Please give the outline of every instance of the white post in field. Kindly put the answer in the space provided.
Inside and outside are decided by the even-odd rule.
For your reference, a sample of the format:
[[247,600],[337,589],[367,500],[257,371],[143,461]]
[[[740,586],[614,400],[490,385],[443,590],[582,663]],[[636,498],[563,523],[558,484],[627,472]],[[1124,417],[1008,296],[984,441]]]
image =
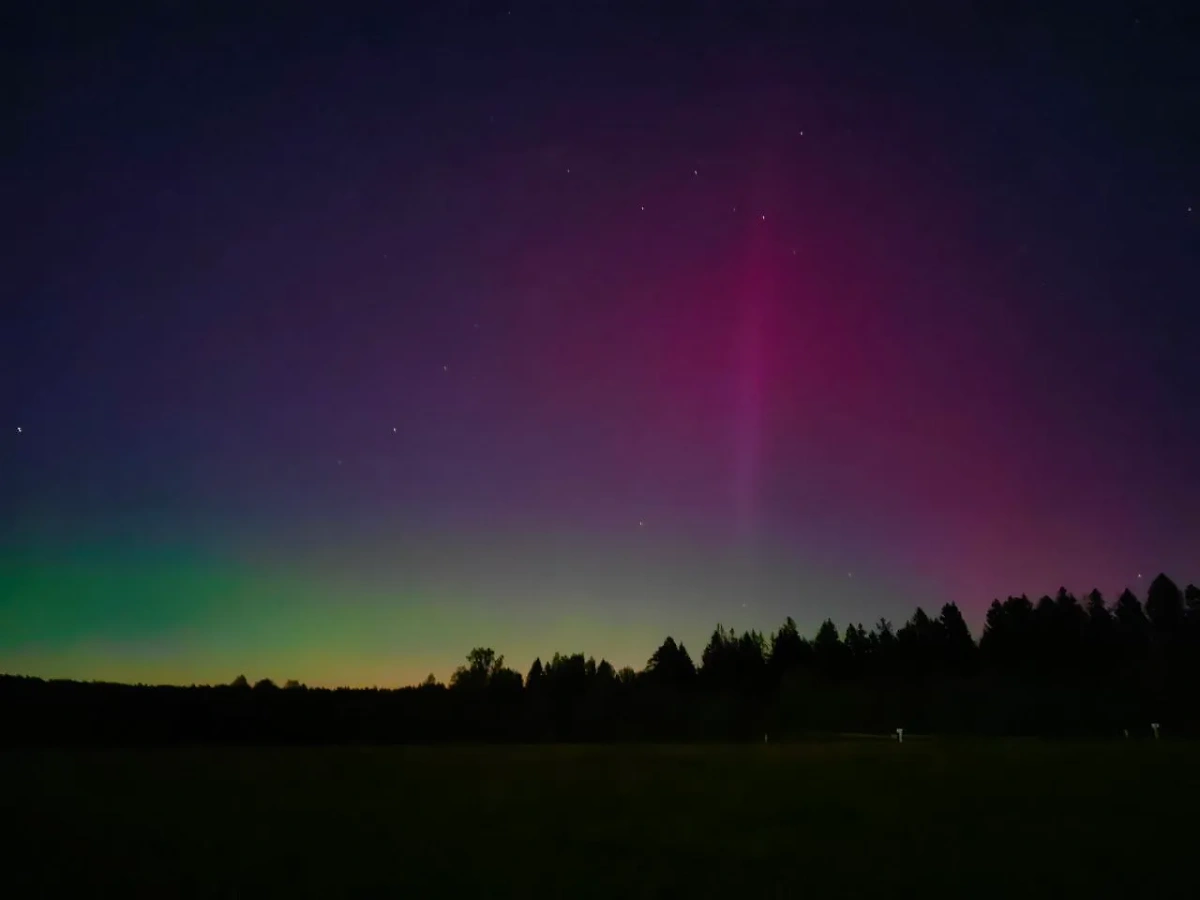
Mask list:
[[1155,722],[1150,724],[1153,731],[1154,737],[1157,740],[1159,736],[1160,723]]
[[1129,738],[1129,733],[1128,729],[1124,729],[1123,731],[1124,735],[1124,738],[1127,739]]
[[898,743],[903,743],[903,738],[904,728],[897,728],[896,731]]

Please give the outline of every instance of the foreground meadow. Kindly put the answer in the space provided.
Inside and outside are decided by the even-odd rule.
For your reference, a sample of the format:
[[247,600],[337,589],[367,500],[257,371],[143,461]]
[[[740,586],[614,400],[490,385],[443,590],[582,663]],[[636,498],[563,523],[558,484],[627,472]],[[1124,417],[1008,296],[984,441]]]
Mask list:
[[858,896],[900,892],[906,896],[1143,896],[1172,894],[1188,883],[1200,796],[1200,746],[1166,740],[1073,744],[1030,741],[945,743],[911,740],[736,746],[577,746],[341,748],[226,748],[0,752],[0,786],[16,835],[7,839],[9,896],[281,896],[541,897]]

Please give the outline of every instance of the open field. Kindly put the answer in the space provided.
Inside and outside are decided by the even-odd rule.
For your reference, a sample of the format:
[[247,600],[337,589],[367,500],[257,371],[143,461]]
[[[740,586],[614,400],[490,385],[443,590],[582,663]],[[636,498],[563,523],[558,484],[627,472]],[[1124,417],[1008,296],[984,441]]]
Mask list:
[[271,896],[540,897],[855,896],[902,892],[901,896],[1168,896],[1192,883],[1194,840],[1200,808],[1200,746],[1166,740],[1106,743],[841,741],[784,746],[604,746],[28,751],[0,753],[0,786],[16,835],[6,839],[6,883],[16,876],[16,896]]

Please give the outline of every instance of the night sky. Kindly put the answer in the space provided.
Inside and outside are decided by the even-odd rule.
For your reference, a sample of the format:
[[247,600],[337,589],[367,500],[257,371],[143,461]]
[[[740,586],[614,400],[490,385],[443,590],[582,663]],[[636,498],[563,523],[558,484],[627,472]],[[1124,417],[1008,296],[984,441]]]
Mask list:
[[827,615],[843,626],[958,602],[977,631],[993,596],[1145,587],[1160,570],[1186,583],[1200,574],[1200,29],[1164,4],[1099,3],[1057,14],[1039,4],[939,5],[936,17],[812,3],[751,14],[744,4],[540,4],[430,4],[437,14],[351,12],[353,4],[259,6],[259,15],[158,3],[145,15],[89,7],[85,17],[20,14],[5,31],[4,253],[0,291],[0,671],[46,676],[193,683],[247,677],[390,686],[448,674],[473,645],[492,646],[523,672],[536,655],[580,651],[639,668],[667,633],[698,654],[715,623],[770,631],[789,614],[810,634]]

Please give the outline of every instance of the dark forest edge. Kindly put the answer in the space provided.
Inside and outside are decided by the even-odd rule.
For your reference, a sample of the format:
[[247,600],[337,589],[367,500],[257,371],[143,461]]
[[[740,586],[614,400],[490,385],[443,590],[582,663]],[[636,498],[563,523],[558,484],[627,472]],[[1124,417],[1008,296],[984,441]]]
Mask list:
[[290,680],[281,688],[266,678],[252,686],[241,676],[229,685],[179,687],[60,681],[0,675],[0,742],[7,745],[229,743],[346,743],[350,742],[724,740],[784,740],[818,732],[893,733],[899,726],[911,733],[1068,736],[1150,736],[1150,722],[1161,723],[1163,735],[1200,736],[1200,588],[1181,590],[1163,574],[1152,581],[1144,604],[1128,589],[1110,606],[1096,590],[1080,601],[1064,589],[1033,604],[1025,595],[991,603],[981,639],[975,642],[956,604],[946,604],[935,619],[919,608],[899,630],[883,619],[870,630],[852,624],[842,633],[827,619],[812,640],[800,635],[791,617],[769,637],[753,630],[739,634],[718,625],[696,665],[685,647],[668,636],[640,672],[576,654],[536,660],[524,678],[491,649],[475,648],[445,686],[431,676],[420,686],[391,689],[309,688]]

